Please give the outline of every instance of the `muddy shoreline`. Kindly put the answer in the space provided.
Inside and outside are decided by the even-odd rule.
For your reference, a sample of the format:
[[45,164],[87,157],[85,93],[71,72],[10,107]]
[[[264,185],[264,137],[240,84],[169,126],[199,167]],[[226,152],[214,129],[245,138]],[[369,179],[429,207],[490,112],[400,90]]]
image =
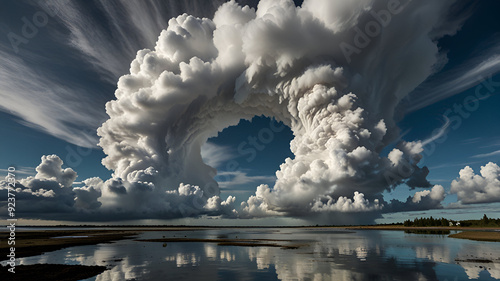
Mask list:
[[44,281],[75,281],[90,278],[99,274],[107,270],[106,266],[93,266],[73,265],[51,264],[37,264],[33,265],[21,265],[15,267],[15,273],[8,272],[5,266],[0,272],[0,280],[33,281],[31,280]]
[[465,231],[455,234],[449,235],[449,237],[454,238],[473,240],[477,241],[496,242],[500,242],[500,232],[484,231]]
[[[19,258],[40,255],[44,253],[59,250],[64,248],[76,246],[91,245],[102,243],[111,243],[115,241],[132,237],[142,231],[107,230],[46,230],[44,231],[16,231],[15,241],[15,245],[8,245],[7,240],[9,233],[5,232],[0,233],[0,251],[1,255],[0,260],[3,261],[7,260],[6,256],[10,253],[10,247],[15,246],[15,257]],[[71,236],[83,236],[75,239]],[[53,238],[55,237],[62,237],[60,238]]]
[[356,227],[347,227],[347,229],[356,230],[364,229],[369,230],[384,230],[407,231],[461,231],[461,232],[454,234],[447,235],[451,238],[465,239],[477,241],[494,242],[500,242],[500,228],[494,227],[486,227],[482,228],[472,227],[418,227],[393,226],[360,226]]

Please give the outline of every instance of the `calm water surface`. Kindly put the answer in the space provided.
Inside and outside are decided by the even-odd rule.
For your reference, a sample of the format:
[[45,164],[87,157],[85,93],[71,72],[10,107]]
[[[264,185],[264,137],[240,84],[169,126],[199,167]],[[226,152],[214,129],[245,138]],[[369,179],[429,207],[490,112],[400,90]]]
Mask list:
[[469,280],[500,280],[500,242],[480,242],[449,238],[445,235],[433,235],[411,234],[400,231],[359,230],[349,231],[326,229],[227,229],[180,231],[155,231],[142,233],[137,238],[160,238],[164,237],[211,238],[289,239],[298,240],[290,243],[304,245],[296,249],[284,249],[277,247],[261,247],[219,246],[215,243],[169,242],[166,246],[160,242],[140,242],[133,239],[123,240],[110,244],[103,244],[68,248],[38,256],[19,259],[21,264],[51,263],[65,264],[104,265],[110,269],[95,277],[87,280],[316,280]]

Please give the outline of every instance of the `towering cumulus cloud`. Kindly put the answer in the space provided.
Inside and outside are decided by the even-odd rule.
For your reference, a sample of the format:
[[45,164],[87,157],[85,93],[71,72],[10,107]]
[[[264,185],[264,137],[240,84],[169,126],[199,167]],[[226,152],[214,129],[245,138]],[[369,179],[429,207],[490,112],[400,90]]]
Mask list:
[[[404,183],[412,188],[432,186],[425,178],[429,170],[417,167],[424,147],[422,142],[399,142],[395,148],[388,148],[400,135],[395,121],[400,101],[437,69],[443,60],[436,42],[442,36],[454,34],[463,21],[447,21],[447,11],[452,10],[453,1],[365,0],[305,0],[299,8],[290,0],[261,0],[256,10],[231,1],[222,5],[211,20],[184,14],[170,20],[166,29],[161,32],[154,50],[140,50],[131,64],[130,73],[119,78],[115,100],[108,102],[106,108],[109,118],[98,130],[100,145],[107,155],[102,164],[114,171],[113,178],[106,181],[91,178],[78,191],[77,206],[91,206],[101,212],[131,214],[135,216],[164,218],[185,216],[220,215],[230,217],[295,216],[328,218],[332,223],[341,215],[366,213],[365,218],[372,219],[385,210],[396,210],[408,203],[415,210],[424,201],[422,208],[437,208],[444,197],[443,188],[439,186],[417,193],[405,203],[384,202],[382,192]],[[294,135],[290,145],[294,158],[287,158],[276,173],[277,179],[274,186],[260,185],[251,197],[234,210],[234,196],[221,201],[218,183],[213,179],[217,171],[202,161],[201,146],[224,129],[257,115],[272,117],[290,127]],[[387,156],[382,153],[385,147],[390,150]]]
[[106,167],[115,171],[114,175],[124,189],[108,189],[119,200],[139,194],[156,202],[152,206],[177,207],[162,202],[171,194],[195,194],[195,202],[188,205],[198,212],[206,211],[206,203],[210,199],[210,210],[221,209],[218,186],[214,179],[216,171],[201,160],[200,148],[208,139],[227,127],[257,115],[273,117],[290,127],[295,136],[290,145],[295,159],[286,159],[277,172],[277,180],[274,186],[260,185],[255,195],[244,203],[239,215],[248,217],[272,215],[314,215],[324,212],[360,212],[384,209],[382,192],[403,182],[413,183],[415,187],[432,187],[425,179],[428,170],[417,167],[422,149],[422,142],[401,143],[384,158],[381,151],[398,136],[394,118],[396,107],[402,99],[432,73],[441,56],[435,42],[441,36],[453,34],[460,25],[451,26],[443,20],[452,1],[332,1],[306,0],[300,8],[291,1],[262,0],[255,11],[231,1],[221,6],[212,20],[196,18],[185,14],[170,20],[167,29],[162,32],[154,50],[140,50],[131,65],[130,73],[120,78],[115,100],[109,102],[106,107],[109,118],[98,131],[101,138],[100,145],[108,156],[102,161]]

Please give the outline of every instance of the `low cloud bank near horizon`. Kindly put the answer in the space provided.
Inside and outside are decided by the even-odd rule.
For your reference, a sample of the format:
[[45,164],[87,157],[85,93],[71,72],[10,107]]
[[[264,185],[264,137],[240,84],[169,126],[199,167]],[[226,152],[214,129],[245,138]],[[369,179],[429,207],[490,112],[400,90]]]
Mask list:
[[[269,209],[239,210],[235,204],[236,198],[230,195],[223,201],[218,195],[203,201],[203,192],[199,187],[188,184],[180,184],[177,189],[166,191],[162,194],[149,192],[154,186],[148,182],[134,181],[134,187],[120,179],[111,178],[105,181],[97,177],[85,179],[81,182],[74,182],[78,175],[72,168],[63,168],[63,161],[56,155],[42,156],[41,163],[36,168],[36,175],[18,179],[14,190],[18,207],[16,211],[21,218],[32,219],[71,221],[110,221],[152,219],[170,219],[188,217],[212,217],[236,219],[247,219],[274,216],[285,216],[279,212],[270,213]],[[341,197],[335,200],[329,196],[327,202],[316,201],[310,209],[314,212],[296,216],[314,223],[348,224],[357,223],[371,223],[383,213],[405,212],[446,208],[442,204],[446,194],[442,185],[436,185],[432,188],[416,192],[405,201],[401,201],[394,199],[389,202],[375,200],[371,203],[364,198],[364,194],[355,191],[353,198]],[[460,171],[460,177],[452,182],[450,194],[458,193],[459,204],[470,204],[499,202],[500,198],[495,195],[500,187],[499,181],[500,175],[498,165],[491,162],[481,168],[484,177],[474,175],[472,169],[466,167]],[[266,190],[259,186],[256,193],[258,195],[249,199],[250,206],[262,207],[262,202],[253,205],[251,201],[266,196],[260,194]],[[0,195],[7,197],[8,178],[0,182]],[[154,171],[148,170],[141,178],[154,177]],[[3,203],[0,209],[7,213],[7,206]],[[458,184],[470,184],[457,190]],[[326,219],[332,215],[336,215],[335,221]],[[459,206],[454,202],[452,208]]]
[[[44,156],[35,176],[19,180],[19,201],[30,203],[19,209],[36,217],[62,215],[75,220],[90,220],[218,216],[226,218],[251,218],[273,216],[301,217],[333,224],[349,218],[352,223],[372,221],[383,213],[442,208],[445,192],[443,186],[431,184],[426,178],[429,169],[419,166],[425,141],[401,141],[385,156],[381,152],[399,138],[395,117],[400,102],[439,68],[445,54],[440,53],[436,41],[444,36],[453,36],[467,17],[448,19],[448,13],[455,1],[346,1],[305,0],[300,8],[291,1],[261,0],[256,10],[231,1],[222,5],[211,20],[184,14],[170,20],[158,38],[155,48],[140,50],[130,66],[130,73],[119,78],[114,100],[106,104],[107,121],[98,129],[99,143],[106,155],[102,163],[114,173],[110,179],[89,178],[82,187],[73,187],[77,172],[69,168],[63,169],[61,160],[56,155]],[[218,158],[204,161],[207,155],[216,154],[217,148],[205,145],[207,140],[228,127],[261,115],[281,121],[293,131],[294,138],[289,145],[295,158],[287,158],[277,171],[275,185],[260,184],[254,193],[237,208],[233,195],[222,200],[214,166],[224,160]],[[496,183],[490,175],[494,169],[490,164],[479,181],[469,185],[458,181],[453,189],[464,203],[469,203],[460,195],[470,189],[487,190]],[[405,201],[384,201],[382,193],[402,185],[418,190]],[[0,184],[4,193],[7,185],[5,181]],[[202,153],[202,145],[211,151]],[[417,24],[408,18],[420,19]],[[478,195],[476,202],[484,202]]]

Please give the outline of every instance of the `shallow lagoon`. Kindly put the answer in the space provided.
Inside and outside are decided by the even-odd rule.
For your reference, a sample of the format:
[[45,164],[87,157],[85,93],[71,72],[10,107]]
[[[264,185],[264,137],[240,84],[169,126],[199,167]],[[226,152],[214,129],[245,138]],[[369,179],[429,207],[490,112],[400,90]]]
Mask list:
[[51,263],[66,264],[99,265],[108,266],[110,269],[95,277],[87,280],[451,280],[500,280],[500,242],[481,242],[449,238],[445,235],[421,234],[406,233],[399,231],[359,230],[354,231],[328,228],[277,228],[247,229],[212,229],[181,231],[156,231],[144,232],[135,238],[146,239],[182,237],[212,239],[222,238],[237,239],[276,239],[295,240],[290,244],[300,244],[299,249],[285,249],[278,247],[223,246],[216,243],[192,242],[142,242],[131,239],[118,241],[112,244],[106,244],[72,247],[37,256],[19,259],[21,264]]

